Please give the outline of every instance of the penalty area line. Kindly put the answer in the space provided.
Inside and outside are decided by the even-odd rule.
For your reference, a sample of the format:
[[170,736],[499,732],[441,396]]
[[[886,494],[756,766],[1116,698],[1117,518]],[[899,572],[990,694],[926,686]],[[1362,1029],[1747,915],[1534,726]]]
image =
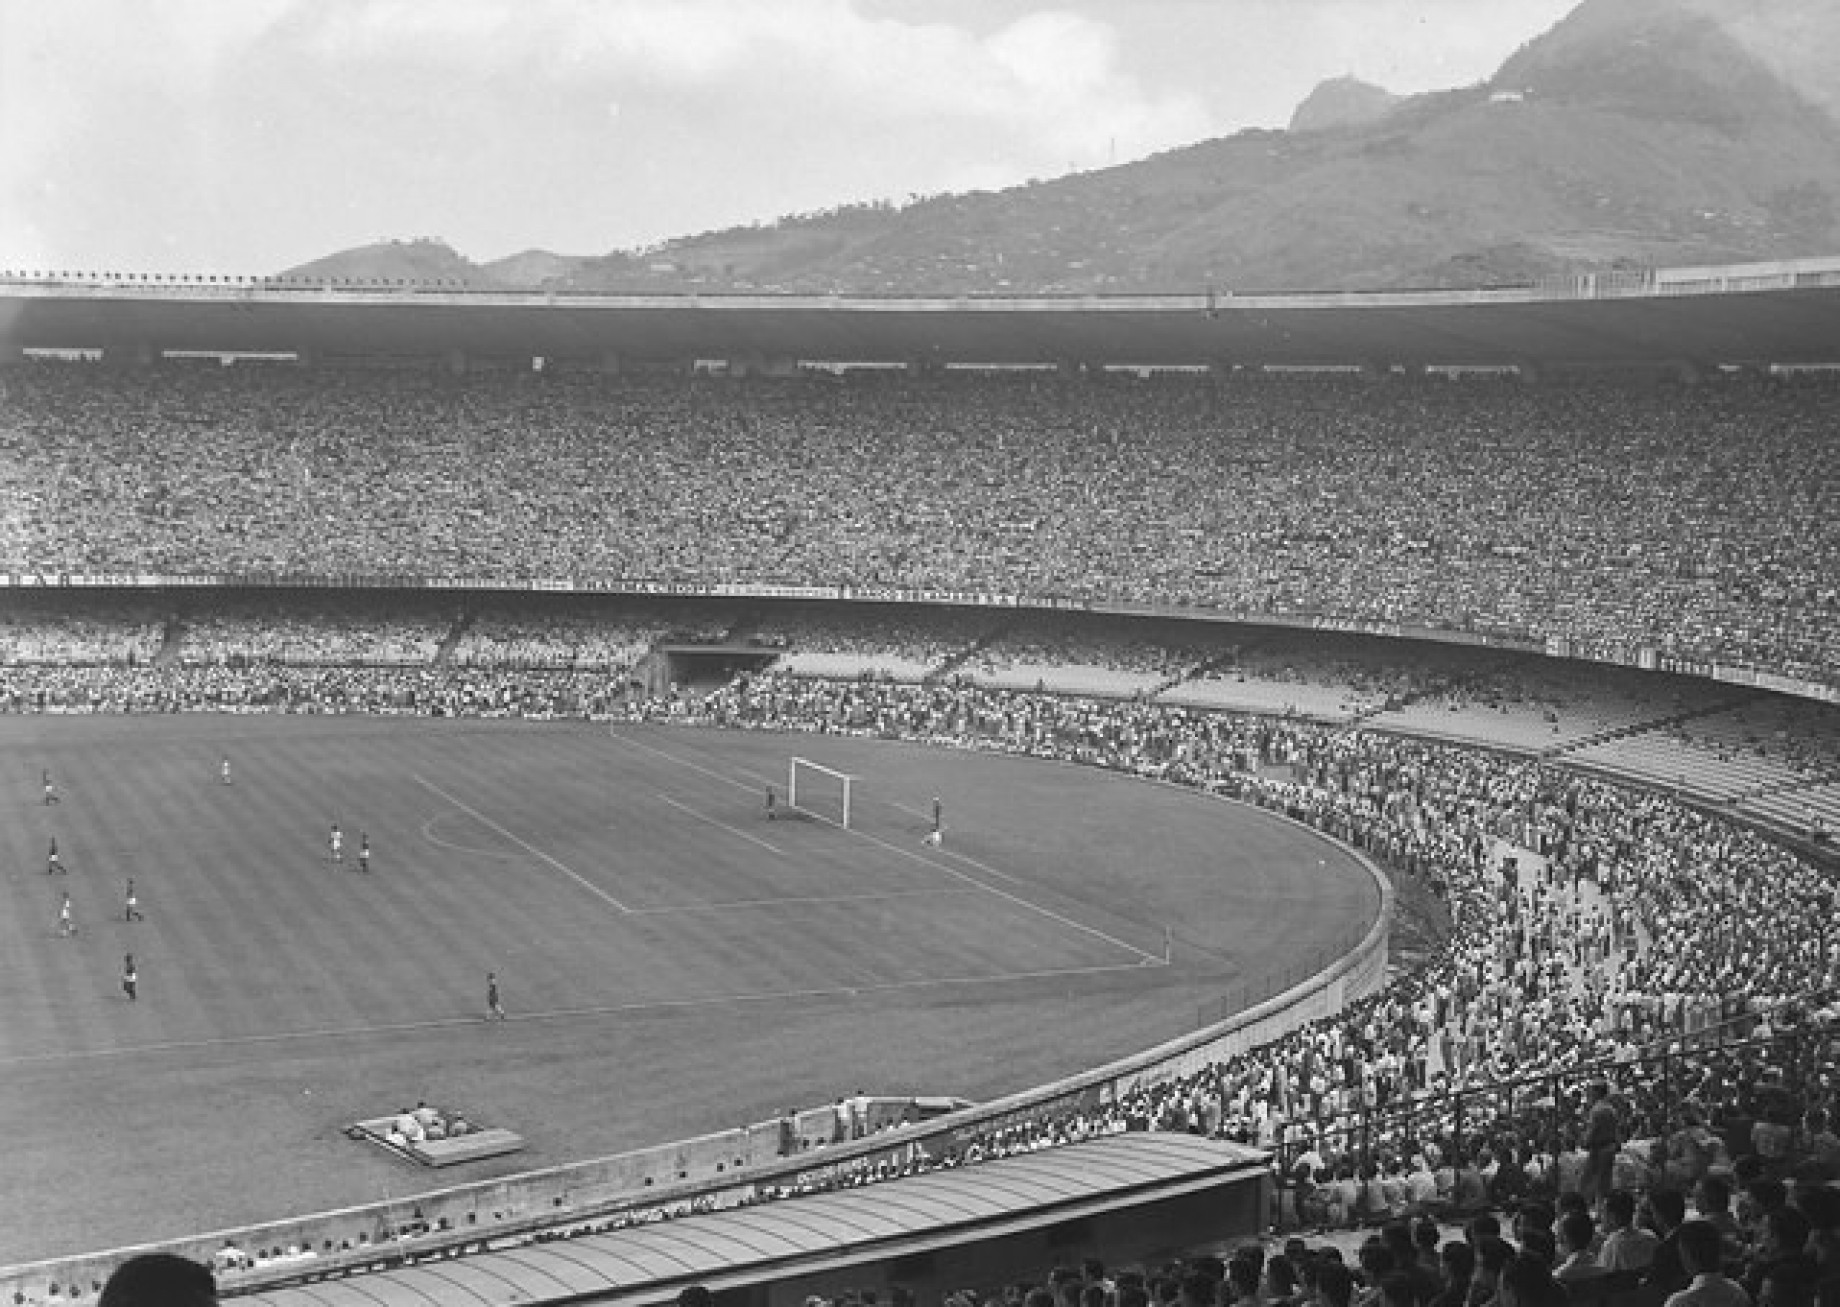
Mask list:
[[783,850],[770,843],[719,819],[700,812],[660,792],[657,796],[661,801],[695,819],[718,828],[756,845],[778,856],[786,856]]
[[[1171,966],[1169,959],[1142,949],[1106,932],[991,884],[937,859],[920,854],[853,827],[845,827],[824,817],[818,817],[834,827],[900,856],[933,868],[1033,913],[1128,952],[1138,959],[1136,966]],[[611,737],[627,747],[650,753],[739,789],[752,791],[753,786],[662,749],[633,740],[616,732]],[[961,861],[997,877],[1013,879],[965,855],[957,855]]]
[[795,896],[742,900],[726,900],[683,905],[632,909],[632,915],[651,916],[690,914],[694,913],[715,914],[735,910],[823,905],[853,905],[904,899],[932,899],[973,893],[972,889],[931,888],[880,893],[841,895]]
[[418,774],[412,774],[412,779],[432,793],[574,881],[584,889],[608,904],[623,915],[630,915],[632,909],[557,859],[532,845],[498,823],[480,813],[465,802],[443,790]]

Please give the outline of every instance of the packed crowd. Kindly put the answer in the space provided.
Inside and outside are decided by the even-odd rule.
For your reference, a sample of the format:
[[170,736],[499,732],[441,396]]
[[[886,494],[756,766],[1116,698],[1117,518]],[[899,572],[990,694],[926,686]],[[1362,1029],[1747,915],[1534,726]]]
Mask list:
[[322,598],[289,594],[265,598],[217,596],[190,604],[184,621],[177,624],[176,660],[187,666],[245,667],[277,664],[303,666],[368,663],[412,666],[432,663],[452,623],[437,605],[400,596],[359,598],[350,595]]
[[655,641],[666,635],[669,625],[641,614],[595,611],[559,612],[535,599],[495,602],[488,611],[462,618],[462,630],[450,651],[448,661],[457,666],[497,668],[508,667],[561,668],[625,671],[643,658]]
[[[1003,1284],[947,1289],[938,1300],[946,1307],[1564,1307],[1579,1303],[1650,1307],[1831,1307],[1840,1288],[1840,1192],[1820,1188],[1793,1193],[1763,1182],[1736,1193],[1717,1185],[1700,1186],[1690,1197],[1672,1189],[1641,1199],[1624,1192],[1612,1194],[1595,1213],[1577,1193],[1519,1204],[1509,1220],[1481,1213],[1454,1229],[1427,1218],[1387,1220],[1358,1243],[1291,1237],[1278,1244],[1252,1240],[1232,1248],[1138,1265],[1115,1265],[1089,1254],[1075,1264],[1022,1268]],[[865,1268],[863,1285],[805,1298],[806,1307],[917,1307],[916,1290]],[[184,1299],[165,1287],[181,1283],[178,1271],[209,1288],[209,1275],[190,1264],[162,1271],[163,1303],[215,1302],[214,1295]],[[716,1298],[706,1287],[692,1284],[675,1299],[679,1307],[713,1307]],[[154,1281],[141,1257],[116,1274],[123,1281]],[[241,1269],[241,1249],[214,1259],[219,1272]]]
[[622,709],[627,687],[621,675],[603,671],[412,666],[177,665],[163,666],[0,667],[0,712],[159,713],[194,711],[323,714],[350,713],[541,718],[607,716]]
[[1111,1102],[1041,1112],[983,1129],[943,1150],[914,1148],[834,1183],[861,1183],[1129,1130],[1173,1129],[1235,1138],[1276,1149],[1296,1215],[1326,1225],[1557,1199],[1576,1190],[1593,1163],[1589,1100],[1601,1078],[1615,1109],[1614,1187],[1666,1194],[1697,1185],[1840,1179],[1840,1075],[1835,1038],[1840,940],[1831,940],[1833,877],[1761,837],[1660,795],[1619,788],[1530,760],[1276,718],[1201,711],[1130,699],[1103,700],[999,691],[962,679],[923,684],[753,675],[707,697],[627,702],[617,676],[511,668],[184,664],[0,668],[0,702],[48,692],[90,697],[95,711],[236,710],[639,715],[736,728],[850,733],[1069,760],[1185,784],[1281,810],[1356,844],[1445,902],[1451,933],[1429,963],[1334,1016],[1189,1075],[1147,1083]]
[[[1763,1067],[1722,1065],[1710,1032],[1735,1020],[1750,1034],[1821,1021],[1840,980],[1840,940],[1828,940],[1835,882],[1828,873],[1754,834],[1655,794],[1628,790],[1519,759],[1289,721],[1177,710],[1151,704],[992,692],[972,686],[809,681],[768,675],[739,681],[692,712],[691,719],[731,727],[854,733],[1066,759],[1184,783],[1280,809],[1366,849],[1400,874],[1421,880],[1450,906],[1451,936],[1429,964],[1335,1016],[1179,1080],[1147,1087],[1114,1103],[1023,1121],[969,1145],[979,1156],[1150,1125],[1232,1135],[1270,1146],[1363,1136],[1361,1165],[1398,1167],[1433,1140],[1453,1164],[1485,1147],[1455,1119],[1467,1092],[1585,1073],[1668,1053],[1712,1100],[1698,1111],[1736,1112],[1748,1099],[1788,1097],[1798,1126],[1809,1109],[1833,1110],[1837,1083],[1831,1043],[1793,1090]],[[1671,1102],[1631,1101],[1623,1129],[1660,1136]],[[1508,1136],[1517,1155],[1561,1149],[1556,1101],[1538,1137]],[[1479,1132],[1512,1098],[1469,1092],[1470,1130]],[[1429,1103],[1438,1111],[1402,1115],[1401,1108]]]
[[[1112,1268],[1101,1258],[1025,1273],[1001,1286],[953,1290],[943,1297],[944,1307],[1561,1307],[1578,1301],[1648,1307],[1765,1303],[1775,1307],[1826,1307],[1840,1284],[1840,1209],[1833,1190],[1787,1196],[1763,1187],[1738,1196],[1702,1190],[1689,1203],[1678,1192],[1639,1202],[1626,1193],[1594,1215],[1575,1193],[1558,1201],[1525,1203],[1507,1220],[1482,1214],[1455,1230],[1426,1219],[1386,1221],[1356,1244],[1292,1237],[1279,1245],[1256,1242],[1178,1260]],[[805,1307],[878,1307],[882,1292],[868,1287],[806,1300]],[[887,1291],[891,1307],[914,1301],[898,1284]]]
[[0,665],[145,664],[155,660],[164,643],[164,622],[151,604],[143,600],[125,601],[115,597],[74,596],[66,592],[14,591],[0,605]]
[[1097,668],[1143,677],[1153,686],[1177,680],[1193,669],[1231,654],[1225,642],[1212,642],[1191,623],[1139,624],[1126,633],[1098,629],[1081,614],[1024,614],[1003,623],[990,641],[982,644],[962,663],[962,671],[972,679],[994,678],[1014,669],[1042,669],[1070,666]]
[[883,663],[934,671],[949,664],[996,629],[1006,615],[1000,610],[913,609],[897,605],[785,605],[762,612],[751,628],[760,644],[799,653],[855,659],[868,668]]
[[1840,665],[1840,534],[1833,511],[1840,449],[1830,438],[1840,388],[1828,383],[1723,382],[1689,390],[1439,381],[1380,385],[1312,377],[1217,384],[1198,377],[1069,381],[1024,375],[750,381],[503,375],[459,379],[414,373],[169,366],[130,375],[72,363],[15,369],[0,382],[0,571],[462,576],[521,584],[552,578],[915,588],[1209,607],[1227,613],[1408,624],[1564,642],[1582,652],[1738,662],[1824,680]]
[[1699,750],[1723,766],[1751,759],[1770,762],[1804,779],[1840,776],[1840,706],[1767,699],[1719,715],[1683,722],[1673,733],[1682,743]]
[[[1688,1201],[1676,1191],[1641,1202],[1625,1193],[1596,1213],[1575,1194],[1520,1205],[1509,1220],[1482,1214],[1455,1231],[1425,1219],[1386,1221],[1356,1245],[1291,1238],[1279,1246],[1247,1243],[1226,1253],[1110,1271],[1096,1258],[989,1290],[964,1290],[945,1297],[946,1307],[1355,1307],[1557,1307],[1576,1302],[1615,1302],[1652,1307],[1759,1302],[1778,1307],[1811,1307],[1832,1302],[1840,1280],[1840,1207],[1832,1190],[1786,1196],[1761,1186],[1738,1196],[1703,1188]],[[836,1306],[873,1307],[874,1292],[840,1297]]]

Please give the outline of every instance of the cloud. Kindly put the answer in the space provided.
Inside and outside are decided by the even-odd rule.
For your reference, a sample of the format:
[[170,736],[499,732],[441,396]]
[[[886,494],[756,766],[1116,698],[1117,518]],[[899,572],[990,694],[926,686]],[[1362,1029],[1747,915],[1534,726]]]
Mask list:
[[[75,171],[92,165],[115,170],[117,158],[106,142],[113,135],[133,141],[137,152],[159,156],[158,128],[174,128],[181,149],[187,128],[171,120],[192,97],[293,6],[296,0],[143,0],[62,0],[0,5],[0,221],[0,261],[15,266],[89,267],[107,260],[102,240],[89,240],[91,258],[68,237],[74,227],[95,234],[106,215],[64,216],[94,200],[71,182]],[[143,157],[118,170],[124,183],[145,167]],[[135,200],[125,193],[117,203],[131,213]]]
[[[1471,0],[628,0],[82,0],[0,3],[0,266],[30,257],[164,269],[272,270],[351,243],[439,233],[480,259],[538,244],[583,253],[856,200],[1000,186],[1142,156],[1257,122],[1281,121],[1315,79],[1350,71],[1405,91],[1493,44],[1499,56],[1532,32],[1525,15],[1564,0],[1481,5]],[[1502,10],[1516,11],[1522,26],[1503,37]]]
[[1123,69],[1114,28],[1094,17],[1049,8],[1024,14],[984,35],[951,24],[871,15],[847,0],[682,0],[666,5],[647,0],[372,0],[368,3],[332,3],[308,11],[301,35],[304,47],[348,70],[386,67],[397,77],[416,69],[476,80],[513,65],[537,83],[601,85],[622,101],[636,88],[662,94],[695,92],[725,103],[772,100],[768,116],[779,119],[800,103],[843,105],[854,120],[879,124],[926,115],[988,120],[1006,139],[1039,141],[1044,156],[1063,154],[1071,140],[1128,136],[1133,146],[1168,145],[1205,126],[1197,98],[1185,91],[1153,87]]

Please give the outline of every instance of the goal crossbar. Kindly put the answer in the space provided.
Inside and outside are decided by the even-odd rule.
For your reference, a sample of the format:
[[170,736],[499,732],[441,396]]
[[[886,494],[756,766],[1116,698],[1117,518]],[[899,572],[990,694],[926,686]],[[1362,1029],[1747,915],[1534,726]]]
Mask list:
[[[789,761],[787,788],[787,802],[791,809],[825,820],[833,821],[844,828],[850,828],[854,776],[795,755]],[[841,795],[840,816],[832,818],[810,806],[801,796],[810,794],[814,788],[821,788]],[[805,778],[805,785],[801,785],[801,772],[816,774]]]

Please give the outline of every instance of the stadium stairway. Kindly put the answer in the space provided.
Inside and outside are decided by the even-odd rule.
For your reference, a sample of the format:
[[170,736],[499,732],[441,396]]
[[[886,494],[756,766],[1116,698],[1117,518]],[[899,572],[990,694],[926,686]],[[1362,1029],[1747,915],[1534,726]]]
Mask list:
[[751,643],[761,624],[761,613],[758,607],[750,606],[740,612],[722,634],[719,643],[736,645]]
[[1191,681],[1200,679],[1214,672],[1229,669],[1238,663],[1240,656],[1238,648],[1223,651],[1214,657],[1198,664],[1159,688],[1155,693],[1160,695],[1178,685]]
[[474,623],[476,614],[469,610],[464,610],[455,620],[442,640],[431,661],[431,666],[446,666],[450,664],[453,651]]
[[1645,733],[1669,729],[1690,721],[1744,708],[1764,696],[1752,693],[1688,711],[1619,726],[1543,750],[1540,756],[1544,759],[1556,759],[1595,746]]
[[1150,700],[1155,700],[1168,691],[1173,689],[1182,684],[1201,671],[1202,667],[1196,667],[1174,675],[1158,683],[1147,691],[1144,697]]
[[1015,622],[1000,622],[928,673],[925,679],[929,683],[946,680],[978,654],[1003,639],[1013,631]]
[[1269,645],[1269,641],[1255,635],[1250,635],[1242,641],[1221,651],[1215,656],[1196,665],[1155,692],[1160,695],[1181,685],[1201,680],[1219,673],[1224,678],[1243,665],[1248,655],[1255,654]]
[[166,619],[163,627],[161,647],[156,651],[153,661],[155,667],[169,667],[178,663],[185,633],[184,621],[179,614],[175,613]]
[[1229,672],[1238,664],[1242,650],[1236,647],[1222,651],[1215,656],[1189,668],[1184,672],[1157,686],[1146,696],[1152,700],[1159,700],[1166,694],[1184,684],[1199,681],[1216,672]]
[[1373,719],[1386,713],[1404,708],[1426,699],[1448,694],[1455,690],[1472,690],[1483,684],[1487,679],[1511,668],[1514,660],[1501,656],[1482,664],[1466,675],[1393,696],[1358,712],[1341,727],[1345,731],[1354,731],[1362,728]]

